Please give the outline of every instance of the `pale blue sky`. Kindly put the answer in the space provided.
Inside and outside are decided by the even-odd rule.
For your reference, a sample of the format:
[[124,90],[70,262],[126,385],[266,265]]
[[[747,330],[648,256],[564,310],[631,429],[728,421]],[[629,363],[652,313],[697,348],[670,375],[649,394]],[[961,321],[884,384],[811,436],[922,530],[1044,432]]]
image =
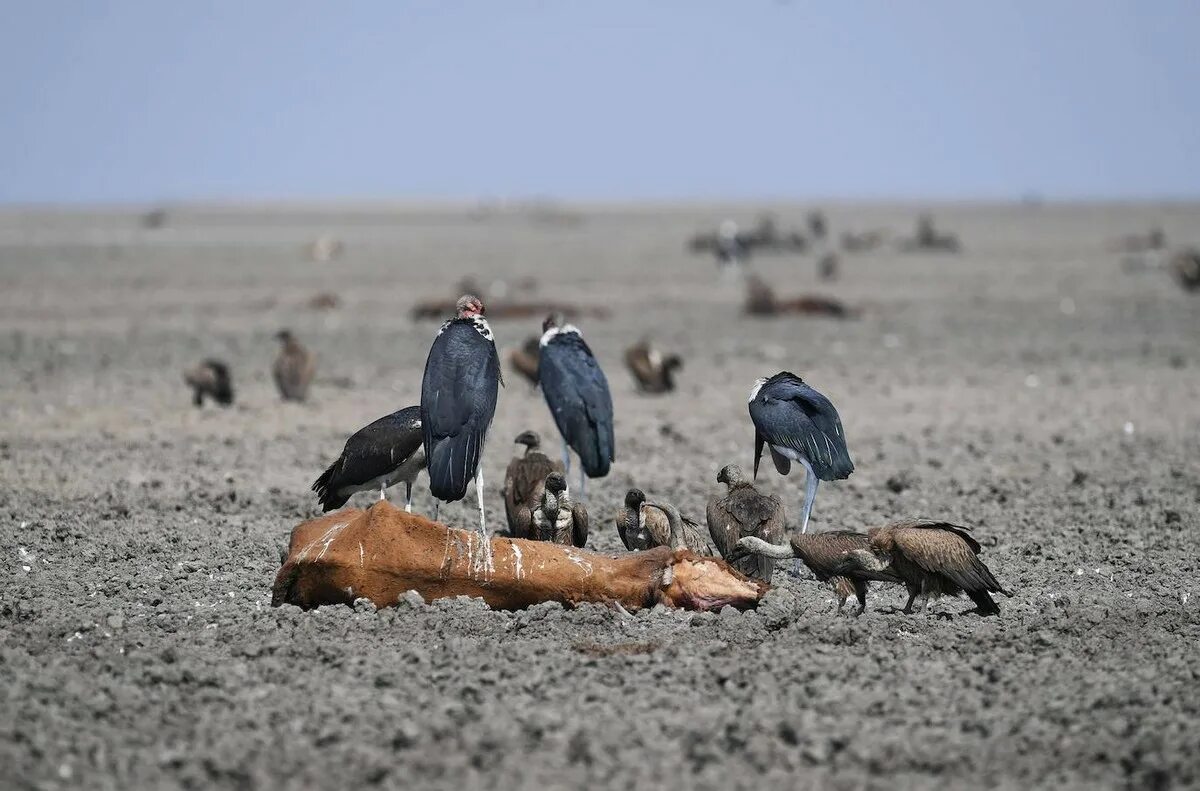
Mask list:
[[1196,0],[809,2],[674,0],[368,2],[133,0],[0,0],[0,202],[138,202],[159,200],[526,197],[597,198],[1015,198],[1030,191],[1052,198],[1186,197],[1200,195],[1200,6]]

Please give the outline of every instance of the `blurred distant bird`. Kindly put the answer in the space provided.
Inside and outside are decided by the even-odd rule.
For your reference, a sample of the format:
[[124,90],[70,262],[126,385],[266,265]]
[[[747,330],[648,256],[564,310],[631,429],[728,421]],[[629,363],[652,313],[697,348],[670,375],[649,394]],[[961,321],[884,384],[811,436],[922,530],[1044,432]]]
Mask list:
[[289,329],[279,331],[276,337],[281,343],[281,349],[272,367],[273,377],[281,396],[286,401],[305,401],[316,370],[316,358],[314,354],[298,342]]
[[185,382],[193,389],[193,404],[198,407],[203,406],[205,396],[226,407],[234,402],[234,394],[231,378],[227,364],[219,360],[211,358],[205,360],[193,368],[184,372]]
[[431,492],[438,501],[454,502],[465,497],[468,481],[474,477],[480,515],[480,534],[487,536],[480,465],[483,445],[495,411],[501,378],[499,361],[490,327],[484,316],[484,304],[476,296],[464,295],[457,301],[454,318],[443,323],[435,338],[426,361],[421,390],[420,415]]
[[724,270],[740,268],[745,261],[749,248],[739,233],[737,223],[732,220],[725,220],[720,224],[717,234],[715,251],[719,267]]
[[915,236],[909,239],[901,240],[900,248],[906,251],[929,252],[958,252],[962,249],[959,240],[954,234],[941,233],[936,230],[932,216],[928,214],[923,214],[918,217],[916,225]]
[[848,552],[837,569],[838,573],[851,574],[860,571],[894,574],[906,584],[909,597],[902,611],[910,614],[916,597],[924,595],[926,610],[933,599],[941,595],[956,596],[964,592],[976,605],[976,612],[983,616],[1000,614],[999,607],[989,594],[995,592],[1011,597],[1012,593],[1001,586],[992,573],[978,558],[981,548],[967,528],[943,522],[912,520],[871,529],[867,531],[868,547]]
[[803,562],[821,582],[829,582],[838,599],[837,611],[841,612],[849,595],[856,595],[859,605],[856,616],[865,611],[869,582],[874,581],[899,583],[903,581],[897,574],[886,570],[875,570],[845,565],[847,553],[857,550],[866,550],[869,546],[868,535],[861,533],[840,530],[809,534],[792,534],[789,544],[768,543],[757,537],[750,536],[739,539],[738,548],[761,558],[785,559],[796,558]]
[[829,251],[820,256],[817,263],[818,276],[824,280],[834,280],[838,278],[840,261],[838,256],[835,252]]
[[[647,502],[643,505],[643,518],[646,529],[651,534],[655,547],[664,545],[674,549],[689,549],[701,555],[712,556],[716,554],[707,534],[695,521],[683,517],[675,506],[668,502]],[[666,531],[663,530],[663,520],[658,513],[665,517]]]
[[782,476],[789,473],[792,461],[799,461],[806,471],[806,493],[801,515],[801,533],[806,532],[812,505],[816,495],[819,480],[835,480],[847,478],[855,469],[848,452],[840,418],[832,402],[792,373],[785,371],[757,381],[750,393],[749,410],[755,430],[754,473],[756,478],[764,444],[768,446],[775,467]]
[[565,473],[570,471],[569,449],[574,449],[580,458],[580,498],[585,497],[586,477],[597,478],[607,475],[615,455],[612,402],[607,379],[578,329],[572,325],[563,323],[561,316],[553,313],[543,324],[544,333],[540,342],[539,379],[544,397],[564,442],[563,453]]
[[732,463],[722,468],[717,477],[718,483],[725,483],[728,487],[725,493],[712,496],[708,502],[706,513],[709,533],[719,552],[736,569],[746,575],[770,583],[776,560],[765,556],[755,556],[729,560],[737,548],[739,540],[747,536],[755,536],[774,545],[784,541],[786,528],[783,504],[777,496],[761,494],[751,483],[744,480],[741,468]]
[[[643,551],[658,545],[645,524],[645,495],[640,489],[629,489],[625,497],[623,506],[616,515],[615,522],[619,537],[628,551]],[[665,513],[656,511],[660,515],[665,521]],[[669,524],[663,534],[669,535]]]
[[823,212],[818,209],[809,212],[806,218],[809,232],[813,239],[819,241],[825,239],[827,232],[828,224],[825,216]]
[[527,380],[536,388],[538,384],[538,370],[540,354],[540,336],[529,336],[520,348],[512,349],[509,353],[509,363],[511,368]]
[[650,344],[648,340],[644,339],[626,349],[625,361],[641,392],[650,393],[663,393],[675,390],[674,371],[682,367],[682,359],[677,355],[673,354],[665,356]]
[[588,513],[581,503],[572,503],[568,491],[565,477],[560,472],[552,472],[543,481],[541,502],[532,510],[533,537],[539,540],[583,548],[586,544],[588,533]]
[[[507,522],[513,537],[528,538],[525,527],[529,522],[529,513],[540,500],[539,486],[551,473],[564,471],[561,462],[550,460],[540,449],[540,437],[535,431],[524,431],[515,438],[515,443],[525,446],[525,453],[512,459],[507,468],[503,491]],[[524,520],[518,523],[518,515],[523,510],[525,515]]]
[[405,511],[411,511],[412,485],[425,466],[425,458],[419,406],[411,406],[376,420],[353,434],[346,442],[340,457],[313,483],[312,488],[325,512],[342,507],[354,493],[365,491],[378,491],[381,500],[385,498],[385,489],[401,482],[405,484]]
[[1144,234],[1129,234],[1117,240],[1114,246],[1120,251],[1128,253],[1141,253],[1165,250],[1167,246],[1167,239],[1165,233],[1161,227],[1154,227]]
[[1190,248],[1178,251],[1171,259],[1171,268],[1180,286],[1187,291],[1195,291],[1200,289],[1200,249]]

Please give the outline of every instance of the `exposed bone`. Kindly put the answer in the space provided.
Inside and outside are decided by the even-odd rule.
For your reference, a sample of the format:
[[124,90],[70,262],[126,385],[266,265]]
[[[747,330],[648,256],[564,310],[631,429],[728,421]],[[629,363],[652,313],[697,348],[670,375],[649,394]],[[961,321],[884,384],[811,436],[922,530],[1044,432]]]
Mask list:
[[273,586],[273,605],[290,603],[307,609],[325,604],[352,604],[354,598],[368,598],[378,607],[394,606],[408,590],[415,590],[426,600],[459,596],[479,597],[496,609],[520,609],[546,600],[569,605],[586,602],[612,603],[633,611],[658,604],[689,609],[718,609],[728,604],[740,608],[754,607],[768,587],[748,579],[718,559],[702,557],[691,551],[661,547],[645,552],[610,554],[593,552],[546,542],[496,537],[489,540],[493,564],[485,569],[470,561],[481,553],[479,532],[453,529],[379,501],[366,510],[347,509],[305,522],[293,529],[287,558]]

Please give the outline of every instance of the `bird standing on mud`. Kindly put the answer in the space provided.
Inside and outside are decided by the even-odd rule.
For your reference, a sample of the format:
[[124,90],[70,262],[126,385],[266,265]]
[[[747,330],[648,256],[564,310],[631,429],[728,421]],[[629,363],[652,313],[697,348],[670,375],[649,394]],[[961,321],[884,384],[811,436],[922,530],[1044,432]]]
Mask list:
[[675,390],[674,371],[682,367],[682,361],[678,355],[673,354],[665,356],[646,340],[642,340],[627,349],[625,353],[625,362],[634,378],[639,390],[644,393],[665,393]]
[[206,396],[222,406],[230,406],[235,398],[228,366],[222,361],[210,358],[205,360],[195,367],[184,372],[185,382],[193,389],[193,404],[197,407],[202,407]]
[[509,361],[510,367],[529,382],[535,389],[538,385],[538,371],[540,352],[539,345],[541,337],[531,336],[523,343],[521,347],[512,349],[509,353]]
[[628,551],[644,551],[658,545],[655,541],[646,525],[645,516],[645,494],[640,490],[635,488],[629,490],[625,496],[623,506],[618,512],[614,520],[619,537]]
[[798,461],[806,470],[806,492],[801,515],[801,532],[805,533],[819,481],[845,479],[853,472],[854,466],[848,452],[840,418],[832,402],[792,373],[783,371],[767,379],[758,379],[750,393],[749,411],[755,430],[754,475],[756,479],[764,443],[768,446],[775,467],[782,476],[789,473],[792,461]]
[[[524,431],[515,438],[514,443],[525,446],[525,454],[513,458],[507,467],[503,490],[507,521],[511,534],[518,538],[528,538],[526,526],[529,522],[529,512],[540,500],[539,485],[552,473],[564,473],[561,462],[552,460],[540,451],[540,437],[535,431]],[[523,518],[517,518],[524,511]]]
[[426,362],[421,389],[420,416],[431,493],[439,501],[454,502],[465,497],[468,481],[474,478],[480,516],[480,532],[486,540],[487,535],[480,464],[484,442],[495,412],[500,381],[500,366],[492,332],[484,314],[484,305],[476,296],[464,295],[456,302],[455,316],[443,324],[433,342]]
[[747,536],[755,536],[771,544],[783,542],[786,532],[784,508],[778,496],[761,494],[751,483],[744,480],[741,468],[737,465],[727,465],[718,473],[717,482],[727,484],[727,493],[712,496],[708,503],[706,513],[710,535],[722,557],[742,574],[770,583],[776,561],[769,556],[759,555],[731,560],[730,556],[738,548],[740,539]]
[[580,498],[586,494],[586,477],[597,478],[607,475],[615,455],[612,402],[607,379],[577,327],[563,323],[561,315],[553,314],[544,321],[541,341],[538,378],[547,404],[563,439],[564,471],[570,473],[570,449],[574,449],[580,460]]
[[[841,612],[848,597],[855,594],[859,604],[856,616],[865,612],[869,581],[899,583],[904,580],[889,570],[874,570],[846,565],[847,553],[869,548],[868,535],[852,531],[837,530],[811,534],[792,534],[789,544],[781,545],[751,535],[738,540],[738,549],[752,554],[760,558],[778,560],[796,558],[805,564],[819,581],[829,582],[838,599],[837,612]],[[741,553],[735,551],[734,557]]]
[[533,537],[539,540],[583,548],[586,544],[588,533],[588,514],[582,503],[572,503],[567,488],[566,479],[561,473],[553,472],[546,477],[542,489],[541,501],[532,511]]
[[356,432],[347,440],[341,455],[312,485],[324,512],[340,508],[357,492],[379,490],[379,500],[385,499],[385,489],[401,482],[405,484],[405,510],[411,512],[412,486],[426,462],[419,406],[410,406],[374,421]]
[[281,348],[272,368],[273,377],[282,399],[286,401],[305,401],[316,370],[316,356],[296,339],[290,330],[284,329],[276,335],[281,344]]
[[862,571],[896,575],[906,585],[909,597],[902,611],[911,614],[916,596],[924,596],[926,610],[934,598],[944,595],[956,596],[964,592],[976,605],[975,611],[982,616],[999,615],[1000,609],[989,593],[1001,593],[1010,598],[1013,594],[1001,586],[992,573],[978,558],[982,546],[969,534],[969,528],[936,521],[912,520],[871,529],[867,533],[868,546],[847,552],[836,571],[847,575]]

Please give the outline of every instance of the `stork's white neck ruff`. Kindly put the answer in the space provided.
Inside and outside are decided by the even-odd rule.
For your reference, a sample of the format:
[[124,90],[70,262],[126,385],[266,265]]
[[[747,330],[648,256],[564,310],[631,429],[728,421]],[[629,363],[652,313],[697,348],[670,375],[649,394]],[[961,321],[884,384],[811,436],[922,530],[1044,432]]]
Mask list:
[[756,381],[750,392],[748,402],[753,402],[763,385],[767,383],[768,379],[764,378],[758,378]]
[[[479,315],[475,315],[468,318],[472,323],[475,330],[484,338],[489,341],[494,341],[494,337],[489,324],[483,316]],[[441,335],[456,319],[452,319],[445,322],[438,331],[437,335]]]
[[552,327],[545,331],[539,342],[539,346],[545,346],[555,337],[560,334],[574,334],[581,337],[583,335],[578,328],[570,324],[565,324],[558,327]]

